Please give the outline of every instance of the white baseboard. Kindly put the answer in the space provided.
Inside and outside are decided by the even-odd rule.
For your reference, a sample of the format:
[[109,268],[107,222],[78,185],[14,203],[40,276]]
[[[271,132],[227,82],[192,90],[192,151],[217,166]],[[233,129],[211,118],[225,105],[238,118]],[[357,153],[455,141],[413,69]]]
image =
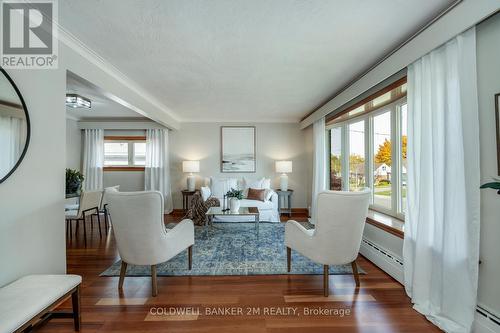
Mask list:
[[400,258],[391,252],[379,245],[374,243],[364,237],[361,244],[360,252],[361,254],[400,283],[403,284],[404,282],[404,272],[402,262],[402,258]]
[[478,306],[475,316],[475,319],[473,327],[473,333],[500,333],[500,318],[490,312],[482,307]]

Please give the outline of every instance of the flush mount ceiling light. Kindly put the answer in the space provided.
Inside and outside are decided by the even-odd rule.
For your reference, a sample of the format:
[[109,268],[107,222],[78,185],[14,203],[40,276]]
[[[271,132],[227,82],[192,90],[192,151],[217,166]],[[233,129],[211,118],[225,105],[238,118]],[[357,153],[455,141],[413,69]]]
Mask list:
[[84,97],[77,94],[66,94],[66,103],[65,101],[66,106],[74,108],[85,108],[90,109],[91,107],[91,103],[90,99]]

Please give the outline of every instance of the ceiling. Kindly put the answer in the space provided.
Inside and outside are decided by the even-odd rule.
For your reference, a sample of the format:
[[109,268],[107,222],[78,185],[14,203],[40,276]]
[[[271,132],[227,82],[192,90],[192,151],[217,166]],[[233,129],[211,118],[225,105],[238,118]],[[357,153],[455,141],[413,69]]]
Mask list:
[[68,71],[67,74],[66,93],[76,93],[91,100],[91,109],[66,107],[66,112],[68,117],[78,120],[85,120],[105,118],[107,119],[116,118],[125,119],[129,118],[146,119],[146,118],[139,114],[106,97],[104,92],[99,88],[82,78]]
[[82,42],[113,65],[173,111],[181,121],[223,121],[296,122],[326,101],[335,93],[433,18],[454,1],[448,0],[379,0],[375,1],[331,0],[300,1],[284,0],[226,0],[196,1],[192,0],[148,1],[125,0],[115,1],[89,0],[66,0],[59,2],[59,23]]

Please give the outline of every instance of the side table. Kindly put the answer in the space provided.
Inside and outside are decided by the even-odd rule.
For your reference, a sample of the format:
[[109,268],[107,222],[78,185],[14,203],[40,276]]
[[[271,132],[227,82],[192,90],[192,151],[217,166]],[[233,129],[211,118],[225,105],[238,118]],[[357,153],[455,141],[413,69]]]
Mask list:
[[[293,190],[291,189],[286,190],[288,191],[283,191],[279,189],[280,190],[275,190],[278,195],[278,210],[280,214],[284,213],[288,213],[288,216],[291,217],[292,211],[291,199],[293,194]],[[286,207],[287,208],[282,208],[282,207]],[[283,204],[282,206],[282,202],[283,200]]]
[[186,189],[181,191],[183,200],[183,211],[186,212],[190,207],[190,199],[197,191],[198,190],[190,191]]

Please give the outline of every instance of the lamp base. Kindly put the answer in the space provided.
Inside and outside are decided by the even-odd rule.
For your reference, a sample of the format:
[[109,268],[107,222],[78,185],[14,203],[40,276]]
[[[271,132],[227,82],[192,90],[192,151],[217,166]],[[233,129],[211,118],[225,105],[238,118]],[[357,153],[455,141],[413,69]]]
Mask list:
[[286,174],[282,174],[280,177],[280,190],[283,191],[287,191],[288,189],[288,176]]
[[195,189],[195,177],[193,175],[189,175],[187,178],[187,187],[188,191],[194,191]]

